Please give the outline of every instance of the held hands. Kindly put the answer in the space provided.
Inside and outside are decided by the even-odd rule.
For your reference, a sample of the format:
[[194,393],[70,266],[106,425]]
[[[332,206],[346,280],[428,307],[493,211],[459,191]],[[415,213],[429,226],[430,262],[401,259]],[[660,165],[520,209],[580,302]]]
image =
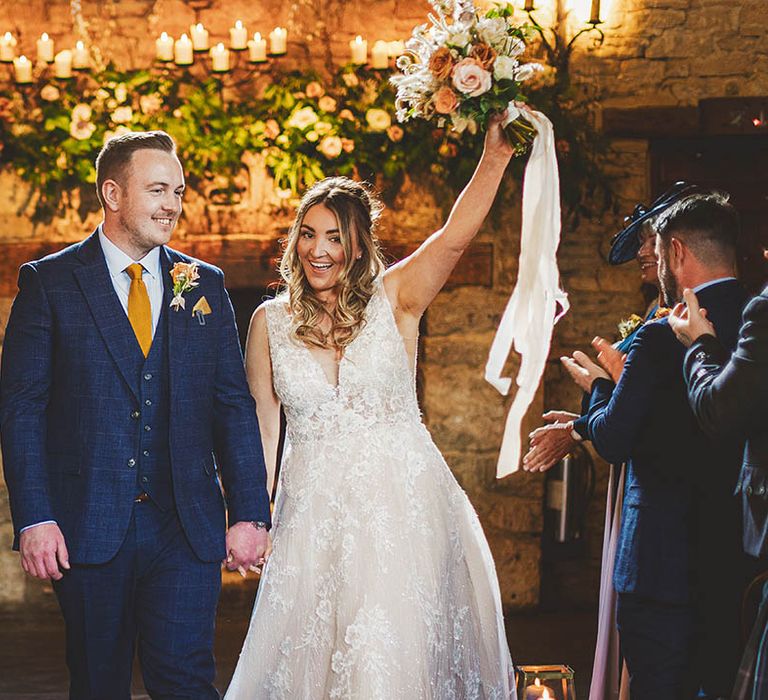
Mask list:
[[261,574],[261,568],[267,561],[271,553],[271,539],[266,529],[256,529],[251,522],[237,522],[229,528],[226,535],[226,546],[228,557],[221,563],[230,571],[238,571],[245,578],[248,571]]
[[50,579],[57,581],[63,577],[63,571],[70,569],[67,547],[62,532],[57,524],[51,523],[33,526],[21,533],[19,543],[22,569],[31,576],[45,580]]
[[593,382],[598,378],[602,378],[611,379],[611,376],[597,364],[592,361],[586,354],[580,351],[575,351],[572,357],[560,357],[561,362],[576,384],[584,391],[590,393]]
[[705,309],[699,307],[698,300],[694,292],[686,288],[683,292],[684,302],[676,304],[668,318],[669,325],[680,342],[688,348],[702,335],[707,334],[717,336],[714,327],[706,317],[707,313]]
[[550,411],[543,415],[544,421],[551,421],[551,423],[536,429],[529,435],[530,441],[530,449],[523,459],[523,469],[530,472],[545,471],[552,467],[571,451],[578,441],[572,437],[572,421],[578,418],[577,414],[561,411]]

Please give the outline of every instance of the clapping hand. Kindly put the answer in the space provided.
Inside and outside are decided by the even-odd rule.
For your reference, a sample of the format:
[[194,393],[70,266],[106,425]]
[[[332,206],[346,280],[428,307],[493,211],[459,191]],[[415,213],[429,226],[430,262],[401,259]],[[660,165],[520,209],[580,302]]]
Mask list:
[[606,340],[600,337],[595,337],[591,343],[593,347],[597,352],[597,358],[598,362],[609,375],[614,383],[618,383],[619,378],[623,370],[626,358],[626,354],[622,353]]
[[531,472],[548,470],[569,453],[578,442],[572,435],[572,421],[578,418],[577,414],[561,411],[549,411],[542,416],[549,424],[536,429],[529,435],[530,441],[530,449],[523,459],[523,469]]
[[706,317],[707,313],[705,309],[699,307],[698,300],[694,292],[686,288],[683,292],[684,302],[676,304],[668,318],[669,325],[680,342],[688,348],[701,336],[705,334],[716,335],[714,327]]
[[580,351],[575,351],[572,357],[560,357],[561,362],[576,384],[584,391],[590,393],[593,382],[598,378],[612,379],[610,375],[584,353]]

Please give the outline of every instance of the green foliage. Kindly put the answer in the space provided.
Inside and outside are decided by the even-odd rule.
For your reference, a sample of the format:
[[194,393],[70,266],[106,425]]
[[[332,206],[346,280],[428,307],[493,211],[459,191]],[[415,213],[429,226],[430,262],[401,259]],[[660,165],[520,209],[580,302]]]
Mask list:
[[[386,73],[345,67],[328,81],[312,71],[275,75],[272,82],[258,91],[251,82],[240,89],[225,87],[217,77],[201,82],[186,71],[179,75],[160,70],[120,71],[111,66],[99,74],[82,75],[71,81],[45,81],[21,90],[13,87],[0,90],[0,163],[13,169],[37,191],[37,217],[50,217],[62,206],[62,192],[95,183],[94,160],[106,139],[125,130],[164,129],[177,141],[179,154],[191,184],[218,176],[232,178],[254,154],[262,154],[281,198],[291,202],[313,182],[338,173],[375,182],[388,199],[396,194],[406,174],[457,191],[471,174],[482,147],[482,134],[456,133],[418,119],[402,125],[394,123],[394,92]],[[560,136],[570,143],[565,171],[566,203],[581,201],[580,190],[593,137],[580,119],[574,119],[557,104],[557,93],[545,85],[528,98],[554,120]],[[492,99],[521,99],[515,88],[507,90],[501,81]],[[517,159],[511,171],[518,176],[522,170],[522,159]],[[574,192],[567,190],[569,178],[573,179]],[[93,197],[86,197],[87,206],[95,205]]]

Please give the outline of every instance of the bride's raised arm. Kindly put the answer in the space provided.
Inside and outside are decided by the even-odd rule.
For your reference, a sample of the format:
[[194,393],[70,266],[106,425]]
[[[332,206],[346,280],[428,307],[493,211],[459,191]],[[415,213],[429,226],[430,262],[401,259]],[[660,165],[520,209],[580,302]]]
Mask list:
[[444,226],[433,234],[412,254],[391,267],[385,274],[385,287],[399,317],[406,316],[418,320],[443,286],[463,253],[476,235],[490,209],[506,168],[514,152],[501,127],[501,115],[491,119],[486,133],[483,153],[472,177],[457,199]]

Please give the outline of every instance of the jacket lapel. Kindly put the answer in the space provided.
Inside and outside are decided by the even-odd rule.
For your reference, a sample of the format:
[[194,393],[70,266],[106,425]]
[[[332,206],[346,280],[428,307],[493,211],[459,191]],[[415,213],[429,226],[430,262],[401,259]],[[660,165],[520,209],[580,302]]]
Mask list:
[[181,385],[181,374],[184,368],[184,361],[187,335],[191,313],[191,308],[175,310],[170,307],[173,296],[172,282],[170,272],[174,263],[183,261],[176,256],[172,250],[163,245],[160,251],[160,263],[163,282],[163,308],[161,314],[161,323],[164,316],[167,324],[167,347],[170,384],[170,391],[171,405],[174,405],[176,392]]
[[95,232],[81,244],[80,255],[83,265],[75,269],[74,274],[90,309],[99,332],[122,377],[136,398],[140,392],[135,384],[137,380],[136,372],[131,370],[136,366],[136,353],[140,351],[135,335],[125,312],[115,292],[98,238],[99,233]]

